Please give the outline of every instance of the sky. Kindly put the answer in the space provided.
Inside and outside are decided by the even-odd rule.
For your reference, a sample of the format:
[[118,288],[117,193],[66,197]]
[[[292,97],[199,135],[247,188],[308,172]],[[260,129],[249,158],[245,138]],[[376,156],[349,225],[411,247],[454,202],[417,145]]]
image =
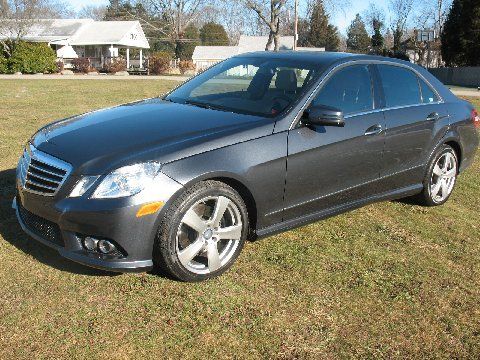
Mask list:
[[[339,11],[332,19],[332,23],[338,27],[341,32],[345,34],[347,28],[357,13],[362,14],[364,10],[368,7],[370,0],[350,0],[351,4],[348,8],[343,11]],[[109,0],[66,0],[67,3],[71,4],[73,10],[77,11],[81,9],[84,5],[104,5],[108,4]],[[377,6],[381,8],[388,9],[388,0],[376,0],[375,2]],[[303,0],[298,0],[301,2]]]

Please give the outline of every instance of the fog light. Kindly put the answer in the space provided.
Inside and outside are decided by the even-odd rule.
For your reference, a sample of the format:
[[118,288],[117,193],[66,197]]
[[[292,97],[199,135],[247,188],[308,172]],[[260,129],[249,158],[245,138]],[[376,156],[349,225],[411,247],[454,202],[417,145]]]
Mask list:
[[94,238],[90,237],[85,237],[83,240],[83,245],[87,250],[91,251],[95,251],[97,247],[98,240]]
[[98,241],[98,249],[101,253],[106,254],[108,254],[114,252],[116,249],[115,245],[113,245],[110,241],[106,240],[102,240]]

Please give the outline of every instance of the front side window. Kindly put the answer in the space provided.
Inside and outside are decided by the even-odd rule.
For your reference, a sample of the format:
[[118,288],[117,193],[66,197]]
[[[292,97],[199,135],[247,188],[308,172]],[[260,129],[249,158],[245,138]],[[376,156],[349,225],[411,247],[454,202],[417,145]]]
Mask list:
[[305,61],[282,59],[269,59],[262,57],[240,57],[227,60],[209,69],[203,73],[180,87],[168,95],[165,99],[170,101],[221,110],[269,117],[273,117],[283,112],[305,95],[320,74],[319,64]]
[[382,83],[386,102],[386,107],[394,107],[418,104],[422,103],[417,75],[410,70],[399,66],[387,65],[377,65]]
[[333,107],[343,111],[344,114],[349,114],[373,110],[372,84],[369,70],[367,65],[354,65],[342,69],[337,72],[331,77],[327,81],[313,102],[313,106],[317,106],[321,105]]

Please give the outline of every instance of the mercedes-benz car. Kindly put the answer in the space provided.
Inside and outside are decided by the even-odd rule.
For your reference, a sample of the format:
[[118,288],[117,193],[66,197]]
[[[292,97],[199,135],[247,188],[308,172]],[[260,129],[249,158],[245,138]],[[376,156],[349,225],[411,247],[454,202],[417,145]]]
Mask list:
[[215,65],[163,96],[93,112],[58,121],[43,127],[28,141],[17,168],[16,194],[13,204],[21,227],[36,240],[57,250],[61,256],[89,266],[114,271],[148,270],[155,266],[182,281],[199,281],[222,274],[235,262],[246,241],[284,231],[377,201],[410,197],[425,205],[432,206],[444,204],[454,189],[457,176],[472,163],[478,144],[479,115],[469,103],[456,97],[424,68],[403,61],[380,57],[339,53],[295,52],[263,52],[239,55]]

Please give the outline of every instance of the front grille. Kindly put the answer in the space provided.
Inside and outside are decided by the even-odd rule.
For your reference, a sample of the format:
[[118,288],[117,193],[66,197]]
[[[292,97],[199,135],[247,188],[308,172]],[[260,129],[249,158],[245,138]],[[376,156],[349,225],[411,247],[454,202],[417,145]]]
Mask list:
[[58,225],[52,222],[42,218],[26,210],[21,204],[17,204],[20,217],[25,226],[32,232],[42,238],[50,242],[63,247],[64,245],[60,229]]
[[54,196],[65,180],[71,170],[71,165],[38,150],[31,145],[28,144],[19,162],[19,175],[22,185],[27,190],[39,194],[47,196]]

